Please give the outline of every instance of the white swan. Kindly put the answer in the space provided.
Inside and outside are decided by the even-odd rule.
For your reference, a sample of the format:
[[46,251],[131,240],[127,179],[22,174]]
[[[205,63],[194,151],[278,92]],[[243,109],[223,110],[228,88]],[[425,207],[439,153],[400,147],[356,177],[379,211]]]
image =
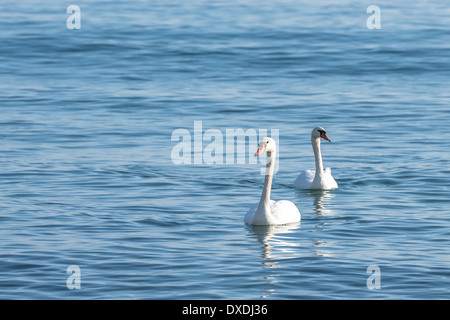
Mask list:
[[254,156],[259,156],[262,152],[266,151],[267,157],[266,171],[264,185],[260,201],[253,206],[247,213],[244,219],[245,223],[253,225],[280,225],[298,222],[302,219],[300,213],[296,206],[290,201],[286,200],[276,201],[270,200],[271,188],[276,155],[276,143],[272,138],[265,137],[259,145],[258,149]]
[[322,138],[330,142],[332,141],[327,135],[325,130],[321,127],[317,127],[312,130],[311,137],[311,142],[314,153],[315,159],[315,170],[306,170],[301,173],[297,178],[294,183],[294,187],[300,189],[318,189],[329,190],[338,188],[337,184],[331,173],[331,170],[328,166],[324,171],[323,167],[320,143],[321,145],[320,138]]

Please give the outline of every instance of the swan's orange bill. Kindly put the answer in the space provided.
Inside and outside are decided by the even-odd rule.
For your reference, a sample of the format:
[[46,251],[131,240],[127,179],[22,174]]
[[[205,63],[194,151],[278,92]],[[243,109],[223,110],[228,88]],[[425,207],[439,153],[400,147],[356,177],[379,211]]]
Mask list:
[[331,142],[331,139],[327,136],[328,135],[324,132],[321,133],[321,138],[322,138],[330,142]]
[[265,144],[263,143],[262,142],[259,146],[259,147],[256,153],[255,152],[255,156],[259,156],[265,149]]

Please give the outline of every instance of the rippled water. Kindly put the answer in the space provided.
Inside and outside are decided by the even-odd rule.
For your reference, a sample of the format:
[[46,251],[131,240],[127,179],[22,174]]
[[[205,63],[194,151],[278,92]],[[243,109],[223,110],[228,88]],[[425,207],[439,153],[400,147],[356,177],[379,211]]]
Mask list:
[[[377,1],[381,11],[381,30],[369,30],[366,26],[368,2],[293,1],[76,1],[81,9],[81,30],[67,30],[67,4],[4,0],[0,6],[0,138],[0,299],[448,299],[450,290],[449,251],[450,99],[450,7],[444,2]],[[175,129],[186,128],[194,137],[194,121],[201,121],[203,132],[212,128],[225,135],[226,129],[271,129],[279,131],[279,169],[273,180],[272,200],[292,200],[302,212],[302,222],[296,226],[248,227],[242,217],[260,197],[263,181],[258,164],[173,164],[171,153],[177,142],[170,139]],[[301,170],[315,167],[309,133],[317,125],[325,127],[333,143],[321,143],[325,165],[331,167],[340,189],[328,192],[296,190],[291,185]],[[67,289],[69,265],[80,266],[81,289]],[[379,266],[381,288],[369,290],[367,267]],[[253,154],[256,145],[246,147]]]

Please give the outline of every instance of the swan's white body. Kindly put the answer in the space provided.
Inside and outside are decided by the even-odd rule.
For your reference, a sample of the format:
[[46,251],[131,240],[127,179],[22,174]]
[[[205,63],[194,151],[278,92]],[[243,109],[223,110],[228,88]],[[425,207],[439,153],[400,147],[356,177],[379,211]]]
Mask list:
[[319,174],[319,178],[315,179],[316,175],[316,170],[312,169],[313,170],[305,170],[299,175],[294,183],[294,187],[298,189],[315,189],[330,190],[338,188],[337,182],[336,182],[331,173],[331,170],[328,166],[322,173],[322,175]]
[[274,167],[276,155],[276,150],[275,141],[270,138],[264,138],[260,145],[256,154],[254,155],[259,155],[262,151],[267,151],[267,161],[264,185],[260,201],[250,208],[244,218],[245,223],[253,225],[280,225],[299,222],[301,219],[301,214],[295,205],[290,201],[286,200],[276,201],[270,200],[270,196],[273,176]]
[[280,225],[298,222],[302,219],[301,218],[300,213],[296,206],[290,201],[286,200],[275,201],[270,199],[268,206],[258,210],[259,206],[259,203],[256,203],[247,213],[245,217],[245,221],[247,224],[258,225]]
[[313,129],[311,136],[311,143],[313,148],[315,159],[315,170],[306,170],[302,172],[297,178],[294,183],[294,187],[300,189],[315,189],[330,190],[338,188],[337,182],[336,182],[331,173],[331,170],[328,166],[324,171],[323,167],[321,151],[320,144],[321,146],[320,138],[323,138],[331,142],[323,128],[319,127]]

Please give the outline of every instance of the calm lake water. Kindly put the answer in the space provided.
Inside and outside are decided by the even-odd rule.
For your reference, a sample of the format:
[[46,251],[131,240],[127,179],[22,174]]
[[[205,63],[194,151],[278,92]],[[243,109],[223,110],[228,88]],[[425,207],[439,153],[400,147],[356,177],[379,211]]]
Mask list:
[[[2,0],[0,7],[0,299],[450,299],[450,125],[450,6],[444,1],[330,1],[201,1],[74,1],[70,3]],[[225,151],[226,129],[261,130],[278,133],[278,169],[273,182],[272,199],[294,201],[303,216],[300,225],[252,228],[243,223],[244,214],[260,198],[264,177],[251,155],[245,163],[208,163],[174,164],[172,151],[179,141],[171,138],[177,128],[190,132],[194,144],[194,121],[202,123],[202,134],[209,130],[223,134]],[[329,192],[297,190],[291,186],[301,170],[315,168],[309,133],[315,126],[324,126],[333,143],[321,142],[325,167],[330,167],[340,188]],[[368,29],[366,8],[374,3],[381,8],[381,29]],[[66,27],[68,5],[77,4],[81,9],[81,30]],[[79,266],[81,289],[69,289],[67,267]],[[258,146],[247,141],[246,151],[252,155]],[[204,153],[210,143],[206,138],[200,151]],[[376,280],[380,280],[380,288],[368,289]],[[368,273],[369,266],[376,266],[380,272]]]

